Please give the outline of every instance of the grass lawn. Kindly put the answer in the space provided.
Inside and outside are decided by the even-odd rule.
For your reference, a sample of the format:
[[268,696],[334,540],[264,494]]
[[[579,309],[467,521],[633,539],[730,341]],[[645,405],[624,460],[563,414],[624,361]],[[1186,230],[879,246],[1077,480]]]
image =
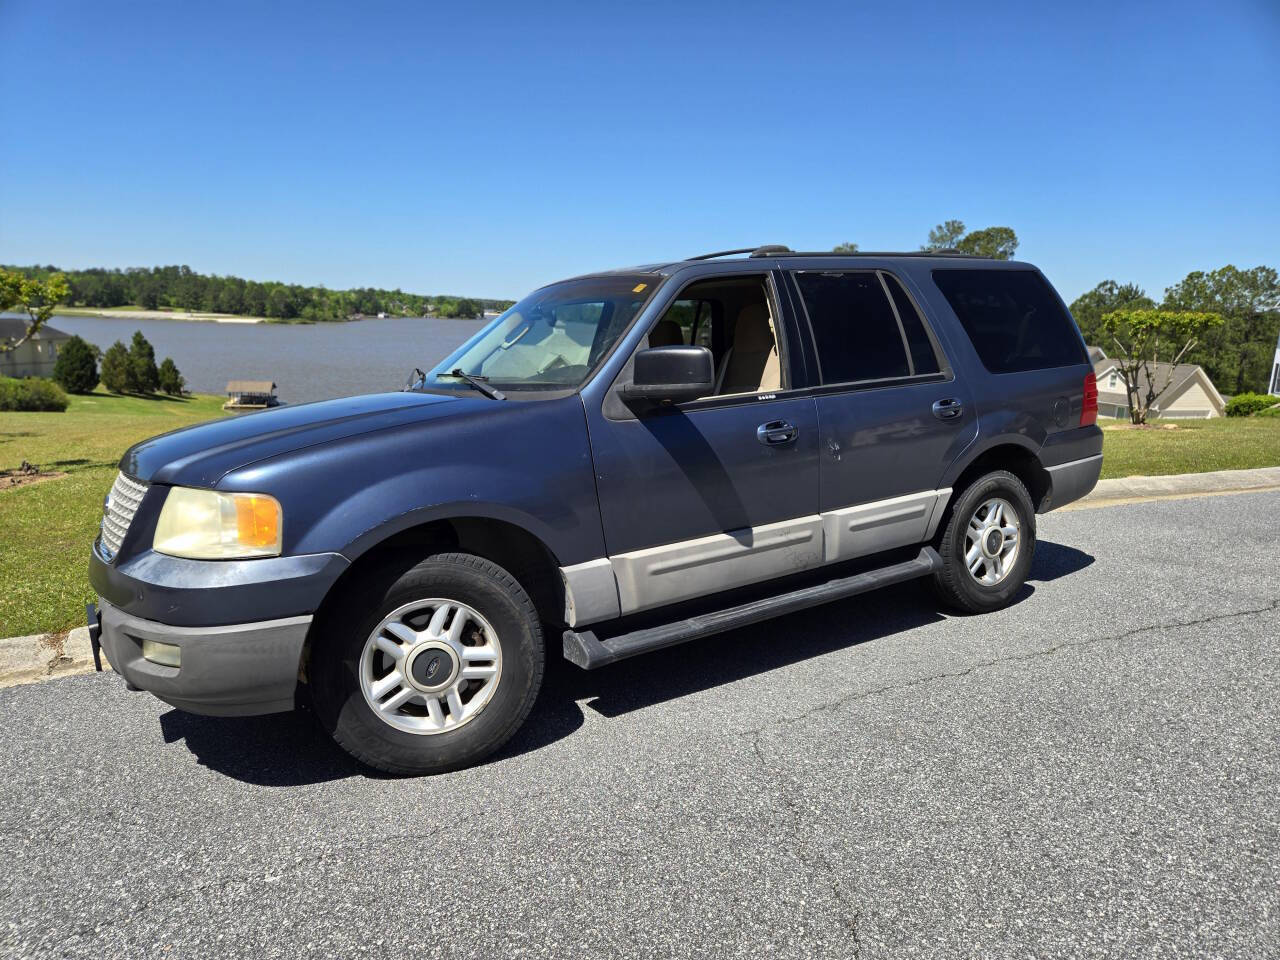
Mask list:
[[0,486],[0,627],[0,637],[49,632],[82,625],[84,604],[94,599],[87,579],[88,551],[97,533],[103,500],[114,479],[122,452],[136,441],[186,425],[225,415],[221,409],[222,397],[154,398],[113,396],[100,391],[86,396],[74,396],[64,413],[0,413],[0,469],[16,468],[24,459],[48,471],[65,472],[66,476],[10,489]]
[[1280,465],[1280,417],[1254,417],[1244,418],[1222,418],[1206,420],[1188,420],[1154,421],[1155,425],[1175,423],[1177,429],[1134,429],[1114,428],[1128,421],[1099,419],[1104,431],[1103,478],[1143,475],[1151,476]]

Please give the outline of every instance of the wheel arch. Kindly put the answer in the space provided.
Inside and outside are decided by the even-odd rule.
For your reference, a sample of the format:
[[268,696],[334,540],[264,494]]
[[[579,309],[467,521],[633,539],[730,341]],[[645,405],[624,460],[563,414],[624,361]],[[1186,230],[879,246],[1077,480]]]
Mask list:
[[[463,514],[421,519],[416,523],[392,523],[380,529],[380,536],[363,535],[349,555],[352,563],[329,589],[316,612],[303,650],[300,681],[306,682],[312,641],[334,605],[371,578],[397,577],[433,553],[452,551],[472,553],[502,566],[524,587],[544,624],[560,625],[564,620],[564,588],[558,558],[544,540],[517,523],[486,514]],[[548,635],[560,636],[558,631],[548,631]]]
[[1039,449],[1025,438],[1014,436],[994,442],[958,461],[948,473],[952,493],[937,529],[944,530],[954,506],[965,489],[981,476],[997,470],[1005,470],[1017,476],[1027,489],[1035,511],[1039,512],[1052,488],[1052,479],[1039,458]]

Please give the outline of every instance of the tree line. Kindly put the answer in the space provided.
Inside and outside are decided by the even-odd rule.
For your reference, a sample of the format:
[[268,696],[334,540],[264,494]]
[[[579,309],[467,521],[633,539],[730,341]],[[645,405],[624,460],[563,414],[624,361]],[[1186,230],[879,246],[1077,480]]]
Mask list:
[[61,270],[53,266],[0,267],[28,279],[43,281],[56,274],[64,277],[69,289],[60,303],[66,306],[94,308],[131,307],[257,316],[286,321],[340,321],[383,313],[398,316],[479,317],[487,309],[506,309],[513,301],[438,295],[425,295],[374,288],[342,290],[199,273],[184,265],[146,268]]
[[[1199,364],[1221,392],[1232,396],[1249,392],[1266,393],[1276,344],[1280,331],[1280,276],[1275,268],[1264,266],[1243,269],[1228,265],[1210,272],[1194,271],[1167,289],[1159,304],[1136,284],[1106,280],[1076,299],[1069,307],[1087,342],[1114,356],[1124,339],[1106,319],[1112,314],[1123,316],[1139,311],[1157,311],[1164,314],[1214,315],[1222,319],[1195,331],[1194,342],[1179,359],[1183,362]],[[1173,360],[1187,339],[1172,331],[1166,333],[1160,360]]]

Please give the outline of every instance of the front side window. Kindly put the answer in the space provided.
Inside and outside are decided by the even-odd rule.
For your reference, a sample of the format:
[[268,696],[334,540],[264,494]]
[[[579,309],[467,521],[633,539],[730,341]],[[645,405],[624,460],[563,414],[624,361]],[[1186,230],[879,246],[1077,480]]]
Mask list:
[[799,271],[794,275],[813,333],[823,383],[831,384],[892,379],[939,372],[937,358],[916,308],[892,276],[872,271],[841,272]]
[[550,390],[578,388],[605,357],[633,319],[653,295],[662,278],[647,274],[622,274],[568,281],[544,287],[514,305],[429,371],[423,384],[432,388],[467,389],[467,384],[454,370],[502,389]]

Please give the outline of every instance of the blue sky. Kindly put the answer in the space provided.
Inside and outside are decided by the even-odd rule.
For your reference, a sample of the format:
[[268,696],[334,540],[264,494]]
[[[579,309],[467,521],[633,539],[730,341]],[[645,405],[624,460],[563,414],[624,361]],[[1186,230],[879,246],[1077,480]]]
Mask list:
[[820,250],[849,239],[868,249],[915,249],[941,219],[1015,227],[1022,257],[1040,265],[1069,300],[1105,278],[1139,282],[1155,295],[1193,269],[1280,263],[1280,1],[1236,0],[1209,3],[713,4],[118,3],[3,0],[0,27],[7,55],[1,102],[8,135],[0,159],[0,262],[119,266],[185,263],[200,271],[341,287],[357,285],[514,297],[541,283],[579,272],[759,242]]

